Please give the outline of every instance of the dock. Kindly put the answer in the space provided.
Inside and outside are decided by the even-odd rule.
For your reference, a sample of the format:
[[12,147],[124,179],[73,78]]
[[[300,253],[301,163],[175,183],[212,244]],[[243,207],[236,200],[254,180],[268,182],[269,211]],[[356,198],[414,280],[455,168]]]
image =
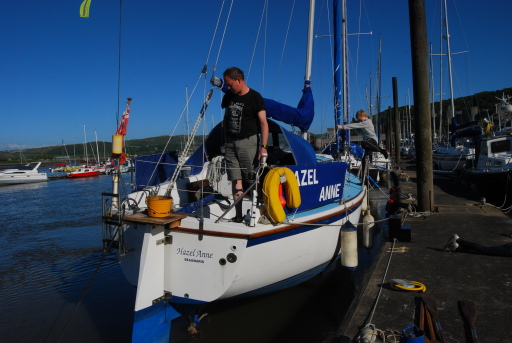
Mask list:
[[[405,328],[425,322],[420,310],[421,296],[425,295],[434,301],[437,312],[432,325],[443,337],[442,342],[473,342],[471,334],[475,332],[481,342],[512,342],[512,258],[468,253],[446,252],[442,249],[453,234],[458,234],[462,239],[486,246],[496,246],[512,243],[512,218],[500,209],[482,202],[479,196],[454,176],[434,175],[434,197],[435,211],[431,213],[409,213],[403,216],[403,225],[410,227],[410,241],[386,240],[370,271],[353,302],[346,319],[339,328],[332,342],[357,342],[362,328],[370,324],[387,335],[394,333],[399,335]],[[409,176],[409,180],[400,182],[401,198],[410,193],[414,199],[416,192],[416,179],[415,164],[405,161],[400,167]],[[394,279],[404,279],[421,283],[426,287],[426,292],[397,289],[389,282]],[[462,308],[467,300],[473,300],[476,305],[471,319],[476,319],[473,332]],[[425,338],[430,336],[427,324]],[[414,200],[407,200],[414,205]],[[374,342],[383,342],[378,339]]]

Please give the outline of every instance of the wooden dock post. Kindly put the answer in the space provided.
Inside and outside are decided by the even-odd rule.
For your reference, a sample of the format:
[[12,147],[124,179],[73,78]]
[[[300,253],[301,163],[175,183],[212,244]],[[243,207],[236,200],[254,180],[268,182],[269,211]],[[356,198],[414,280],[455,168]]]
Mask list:
[[430,115],[429,90],[428,47],[427,40],[426,27],[425,0],[409,0],[410,33],[411,37],[411,52],[413,77],[414,99],[416,161],[417,179],[417,189],[418,211],[434,211],[434,206],[433,179],[432,160],[432,141]]

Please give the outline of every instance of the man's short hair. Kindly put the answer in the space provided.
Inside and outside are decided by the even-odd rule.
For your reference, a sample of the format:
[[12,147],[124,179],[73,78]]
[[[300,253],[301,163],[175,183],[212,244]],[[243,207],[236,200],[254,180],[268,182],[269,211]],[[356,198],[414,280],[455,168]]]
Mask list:
[[244,72],[240,69],[236,67],[231,67],[227,69],[226,69],[223,74],[223,78],[228,77],[234,80],[235,80],[238,78],[240,78],[242,80],[244,80]]

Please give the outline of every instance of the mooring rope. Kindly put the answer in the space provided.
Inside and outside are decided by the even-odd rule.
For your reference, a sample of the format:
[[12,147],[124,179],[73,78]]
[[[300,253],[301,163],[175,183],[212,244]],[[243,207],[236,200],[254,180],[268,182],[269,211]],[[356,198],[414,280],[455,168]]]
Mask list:
[[[112,239],[109,244],[108,249],[104,250],[100,261],[87,285],[82,294],[79,300],[75,306],[69,318],[64,327],[60,333],[56,343],[60,343],[62,339],[69,326],[75,317],[76,314],[91,287],[92,283],[97,275],[98,272],[103,263],[108,252],[109,252],[114,241],[114,239]],[[117,236],[121,227],[118,227],[115,232],[113,238]]]
[[[367,322],[367,323],[361,331],[361,333],[360,338],[366,328],[370,328],[372,330],[376,330],[375,325],[371,323],[379,300],[382,292],[383,287],[391,261],[395,245],[397,241],[397,239],[393,239],[393,244],[385,271],[381,284],[379,288],[379,291],[373,306],[372,309],[370,317]],[[366,331],[372,335],[374,335],[374,333],[370,332],[368,332],[370,330],[366,330]]]

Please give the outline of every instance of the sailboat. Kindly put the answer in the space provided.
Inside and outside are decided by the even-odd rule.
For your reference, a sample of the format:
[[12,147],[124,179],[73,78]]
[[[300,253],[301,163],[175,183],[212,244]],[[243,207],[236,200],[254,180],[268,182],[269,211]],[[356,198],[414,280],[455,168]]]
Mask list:
[[[145,167],[140,159],[135,165],[136,175],[146,170],[150,174],[136,180],[138,189],[123,199],[116,192],[103,194],[103,240],[105,249],[116,248],[123,273],[129,282],[137,287],[132,342],[169,341],[171,320],[181,315],[202,315],[209,304],[225,299],[259,295],[297,285],[317,275],[341,260],[349,268],[357,265],[349,255],[349,249],[342,249],[350,240],[341,239],[355,233],[368,191],[361,180],[347,171],[348,163],[317,155],[306,139],[285,129],[278,121],[291,123],[306,132],[313,119],[313,95],[310,81],[314,12],[314,0],[310,4],[306,75],[301,99],[297,109],[265,98],[269,128],[268,159],[257,171],[257,181],[247,187],[244,195],[240,199],[245,216],[241,222],[227,220],[235,216],[234,202],[221,151],[223,144],[223,131],[221,123],[214,127],[204,142],[186,162],[178,161],[173,168],[167,169],[174,159],[168,154],[146,156],[148,163]],[[200,122],[203,118],[213,92],[213,87],[207,95],[183,153],[186,157]],[[192,167],[186,174],[181,173],[183,166]]]
[[89,167],[87,149],[86,133],[85,124],[84,126],[84,153],[86,160],[86,164],[80,167],[68,172],[67,173],[66,177],[69,178],[83,178],[97,176],[100,174],[100,171],[90,166]]
[[[451,106],[450,106],[452,122],[452,134],[449,145],[438,144],[434,149],[432,156],[434,170],[457,172],[461,171],[467,162],[473,160],[475,156],[475,150],[473,142],[473,137],[480,134],[480,127],[478,122],[467,123],[463,125],[459,125],[455,119],[454,96],[452,74],[452,58],[448,21],[447,2],[443,0],[445,15],[445,36],[447,44],[447,49],[449,76]],[[442,110],[442,101],[440,101],[440,113]],[[440,127],[442,121],[440,118]],[[442,90],[440,95],[442,98]],[[441,138],[441,131],[439,135]]]

